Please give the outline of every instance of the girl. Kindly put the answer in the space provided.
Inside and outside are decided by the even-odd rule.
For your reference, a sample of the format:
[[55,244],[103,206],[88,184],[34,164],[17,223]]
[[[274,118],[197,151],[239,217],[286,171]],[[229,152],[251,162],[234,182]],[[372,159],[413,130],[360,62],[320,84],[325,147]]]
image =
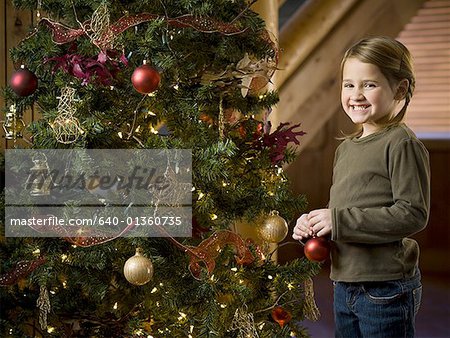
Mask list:
[[413,93],[415,84],[411,56],[406,47],[398,41],[385,37],[375,37],[361,40],[345,52],[341,65],[342,82],[341,103],[344,110],[353,123],[361,127],[358,132],[344,140],[336,150],[333,173],[333,180],[328,208],[315,210],[298,218],[293,235],[294,239],[301,240],[310,236],[330,236],[333,243],[331,253],[331,277],[334,285],[334,307],[336,330],[335,337],[391,337],[413,337],[415,316],[421,301],[421,284],[418,266],[419,249],[417,242],[407,237],[422,230],[427,224],[429,212],[430,178],[428,153],[424,146],[402,121]]

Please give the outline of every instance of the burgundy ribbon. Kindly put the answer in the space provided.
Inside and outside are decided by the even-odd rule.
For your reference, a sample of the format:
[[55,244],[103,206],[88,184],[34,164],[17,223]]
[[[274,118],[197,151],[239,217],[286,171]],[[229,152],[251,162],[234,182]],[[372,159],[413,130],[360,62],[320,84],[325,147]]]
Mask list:
[[[141,23],[163,18],[169,25],[176,27],[189,27],[204,33],[219,33],[225,35],[235,35],[245,32],[246,29],[239,29],[236,25],[215,20],[210,18],[198,17],[189,14],[180,16],[175,18],[166,18],[155,14],[147,13],[123,16],[119,20],[112,24],[106,29],[98,40],[93,42],[104,50],[109,46],[112,39],[129,28],[137,25]],[[67,26],[58,22],[55,22],[47,18],[43,18],[39,23],[48,27],[52,31],[53,37],[53,41],[57,44],[64,44],[73,41],[91,31],[90,24],[90,20],[84,22],[81,28],[75,29]]]

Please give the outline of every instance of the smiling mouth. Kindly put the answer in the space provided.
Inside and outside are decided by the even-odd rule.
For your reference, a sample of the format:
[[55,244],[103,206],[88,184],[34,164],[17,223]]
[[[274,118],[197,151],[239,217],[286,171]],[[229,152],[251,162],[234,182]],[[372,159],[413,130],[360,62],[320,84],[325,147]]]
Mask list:
[[351,108],[356,111],[361,111],[366,109],[371,106],[367,105],[352,105]]

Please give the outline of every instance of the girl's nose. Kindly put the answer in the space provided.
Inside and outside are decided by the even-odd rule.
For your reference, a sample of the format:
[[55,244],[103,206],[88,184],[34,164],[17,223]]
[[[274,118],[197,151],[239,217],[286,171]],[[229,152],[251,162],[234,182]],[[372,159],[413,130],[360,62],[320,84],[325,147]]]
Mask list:
[[351,95],[351,99],[354,100],[363,100],[364,98],[364,97],[363,93],[361,89],[356,88],[352,91]]

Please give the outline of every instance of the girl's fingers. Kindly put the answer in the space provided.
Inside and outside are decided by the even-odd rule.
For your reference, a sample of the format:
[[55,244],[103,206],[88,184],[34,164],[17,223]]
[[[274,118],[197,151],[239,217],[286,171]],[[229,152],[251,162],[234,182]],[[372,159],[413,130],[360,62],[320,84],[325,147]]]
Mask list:
[[321,219],[320,215],[314,215],[308,218],[309,224],[310,226],[314,226],[315,224],[320,223]]
[[308,230],[306,230],[298,228],[294,228],[294,229],[293,233],[298,236],[304,237],[308,236]]

